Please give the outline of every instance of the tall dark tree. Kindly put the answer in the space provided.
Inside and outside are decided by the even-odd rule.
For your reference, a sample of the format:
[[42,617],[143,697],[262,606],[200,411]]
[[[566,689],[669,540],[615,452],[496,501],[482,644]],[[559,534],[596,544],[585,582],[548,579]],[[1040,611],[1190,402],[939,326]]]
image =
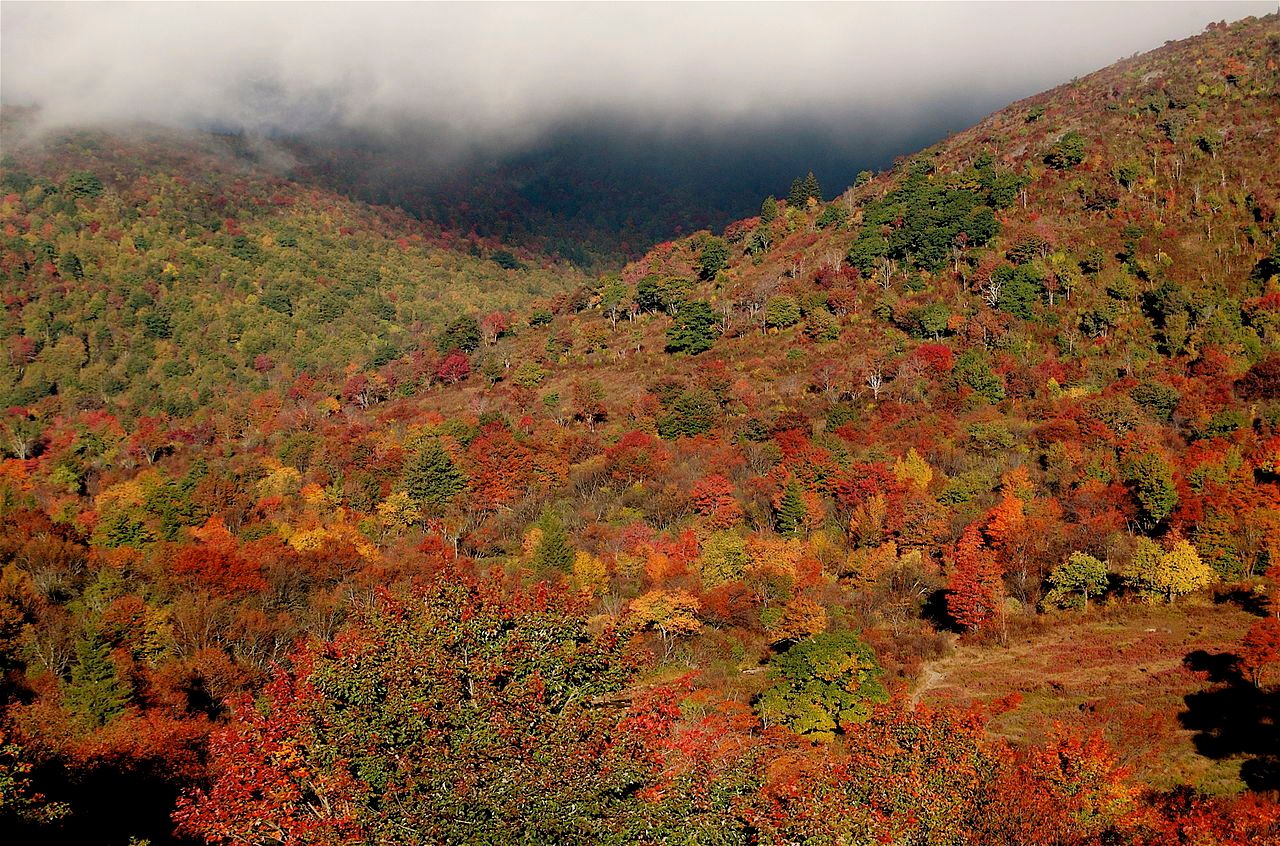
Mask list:
[[456,496],[465,489],[466,477],[454,464],[448,454],[437,440],[430,440],[406,464],[403,471],[403,486],[410,497],[429,508],[442,509]]
[[477,321],[472,315],[462,315],[450,322],[437,339],[437,349],[442,353],[447,353],[453,350],[473,351],[479,347],[482,339],[481,331]]
[[110,656],[109,647],[95,634],[86,634],[77,641],[74,664],[62,698],[64,707],[88,727],[95,728],[103,726],[123,713],[129,701],[129,691],[119,676]]
[[727,243],[723,239],[716,237],[709,237],[704,244],[699,257],[699,269],[701,278],[708,280],[714,279],[719,272],[728,265],[729,252]]
[[780,534],[791,536],[797,536],[804,533],[808,520],[807,509],[803,499],[803,492],[798,482],[793,479],[787,483],[777,509],[776,518],[777,529]]
[[788,205],[797,208],[805,208],[809,199],[813,199],[820,203],[823,199],[822,192],[815,174],[811,171],[802,179],[797,179],[793,181],[788,198]]
[[717,334],[718,319],[708,302],[696,301],[685,305],[677,315],[674,323],[667,331],[667,351],[672,352],[686,352],[692,355],[706,351],[714,345]]

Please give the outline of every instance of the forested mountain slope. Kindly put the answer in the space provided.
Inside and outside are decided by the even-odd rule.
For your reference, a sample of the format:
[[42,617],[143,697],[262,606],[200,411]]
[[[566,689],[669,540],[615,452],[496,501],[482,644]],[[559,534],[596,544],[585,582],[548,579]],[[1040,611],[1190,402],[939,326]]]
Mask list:
[[[147,191],[82,165],[56,173],[56,194],[5,171],[10,304],[9,458],[1,466],[7,812],[32,829],[216,842],[1275,844],[1280,828],[1273,735],[1280,642],[1274,595],[1280,565],[1280,22],[1274,16],[1214,28],[997,112],[983,123],[827,200],[801,181],[786,201],[765,200],[758,218],[658,246],[619,273],[579,286],[558,271],[511,271],[505,279],[544,302],[520,306],[514,287],[444,302],[431,261],[493,279],[493,264],[441,250],[440,234],[403,245],[379,211],[343,206],[353,221],[336,235],[307,191],[254,178],[222,189],[239,212],[198,224],[200,243],[152,236],[163,225],[196,231],[163,197],[197,195],[174,179]],[[964,667],[980,707],[909,708],[922,669]],[[1071,676],[1070,663],[1115,667],[1119,678],[1150,676],[1160,695],[1113,679],[1104,701]],[[116,391],[89,377],[102,328],[149,350],[132,372],[133,348],[102,356]],[[1031,654],[1044,679],[1000,677],[1010,649]],[[141,805],[126,821],[104,813],[124,785]],[[377,280],[333,268],[366,256]],[[100,269],[154,268],[134,284]],[[333,285],[345,309],[324,321]]]
[[[58,139],[8,144],[1,213],[4,236],[5,335],[10,345],[0,378],[0,405],[45,407],[56,393],[60,411],[97,407],[129,413],[186,416],[218,402],[231,389],[261,390],[275,366],[333,375],[350,366],[378,366],[408,354],[457,313],[471,308],[485,314],[520,308],[580,284],[576,271],[526,256],[527,264],[495,243],[442,231],[392,211],[363,204],[273,175],[272,149],[248,147],[242,138],[152,133],[150,137],[85,132]],[[20,140],[23,120],[12,115],[9,136]]]

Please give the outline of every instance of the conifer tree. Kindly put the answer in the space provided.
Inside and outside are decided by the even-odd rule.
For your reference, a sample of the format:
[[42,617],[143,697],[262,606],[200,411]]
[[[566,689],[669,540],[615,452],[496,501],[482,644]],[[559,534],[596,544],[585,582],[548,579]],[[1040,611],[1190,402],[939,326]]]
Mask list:
[[457,468],[438,441],[432,440],[422,447],[417,454],[406,463],[403,472],[403,483],[405,491],[416,501],[429,508],[441,509],[465,488],[466,478]]
[[791,480],[786,486],[777,509],[776,519],[777,529],[780,534],[790,536],[798,536],[804,532],[807,522],[807,511],[800,486],[795,480]]
[[809,171],[803,179],[796,178],[793,182],[788,197],[788,203],[792,208],[802,209],[806,208],[809,198],[821,203],[823,198],[820,186],[813,172]]
[[563,523],[558,516],[551,512],[546,512],[539,523],[541,534],[534,551],[534,565],[541,570],[557,569],[568,572],[571,568],[575,557],[575,552]]
[[803,208],[805,199],[806,199],[804,192],[803,182],[800,178],[796,178],[791,185],[787,201],[789,206],[796,208]]
[[819,202],[823,200],[822,192],[819,184],[813,172],[809,171],[802,183],[802,188],[806,200],[813,199]]
[[777,200],[770,194],[762,203],[759,216],[761,224],[771,224],[777,217],[778,209]]
[[90,728],[100,728],[124,712],[129,700],[129,692],[117,673],[106,644],[95,635],[85,635],[77,642],[75,658],[62,698],[64,707]]

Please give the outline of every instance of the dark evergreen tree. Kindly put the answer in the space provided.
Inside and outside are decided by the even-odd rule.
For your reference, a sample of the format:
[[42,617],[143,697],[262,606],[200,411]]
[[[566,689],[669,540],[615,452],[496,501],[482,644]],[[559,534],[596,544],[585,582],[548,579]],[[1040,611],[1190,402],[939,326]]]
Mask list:
[[717,317],[709,304],[702,301],[696,301],[684,305],[676,316],[674,324],[667,330],[667,352],[684,352],[694,355],[710,349],[714,344],[717,334]]
[[563,523],[557,515],[549,511],[543,515],[538,524],[541,534],[534,551],[534,562],[539,570],[559,570],[567,572],[572,568],[575,552]]
[[806,200],[811,198],[821,203],[823,199],[822,191],[818,181],[812,171],[809,171],[802,182],[802,187]]
[[786,485],[776,513],[777,530],[780,534],[794,537],[804,533],[807,522],[807,510],[803,499],[801,487],[797,481],[791,480]]
[[88,727],[100,728],[123,713],[129,701],[129,691],[118,675],[111,658],[108,646],[94,634],[86,634],[79,639],[76,646],[75,661],[72,665],[70,677],[63,691],[62,705]]
[[512,252],[504,249],[500,249],[493,252],[490,256],[491,260],[498,264],[502,268],[510,270],[516,270],[523,269],[524,266]]
[[88,172],[77,172],[71,174],[63,184],[63,190],[72,196],[78,198],[91,198],[96,197],[102,193],[104,189],[103,183],[98,176]]
[[78,256],[73,252],[67,252],[60,255],[57,267],[60,275],[65,279],[72,278],[79,280],[83,278],[83,268],[82,263]]
[[425,445],[406,464],[403,471],[403,487],[411,498],[430,508],[439,509],[444,507],[465,488],[466,477],[455,465],[438,441],[432,440]]
[[793,207],[802,209],[807,206],[807,202],[811,198],[819,202],[823,199],[820,184],[811,170],[803,179],[796,178],[793,182],[788,197],[788,204]]

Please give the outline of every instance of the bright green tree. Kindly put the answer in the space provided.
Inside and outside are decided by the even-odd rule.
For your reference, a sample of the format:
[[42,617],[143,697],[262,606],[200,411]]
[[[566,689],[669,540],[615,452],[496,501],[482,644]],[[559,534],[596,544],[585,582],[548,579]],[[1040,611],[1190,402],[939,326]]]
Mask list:
[[798,734],[827,739],[842,731],[844,726],[864,721],[870,714],[872,705],[887,700],[887,694],[880,680],[881,671],[873,651],[853,631],[821,633],[797,644],[773,660],[769,674],[773,685],[762,693],[756,703],[758,714],[768,723],[786,725]]
[[1126,478],[1148,526],[1153,527],[1170,515],[1179,502],[1171,468],[1167,461],[1157,453],[1147,452],[1128,461],[1124,468]]
[[991,368],[985,355],[979,350],[970,348],[956,360],[952,372],[953,377],[960,383],[967,386],[990,402],[995,403],[1004,399],[1005,391],[1003,380]]
[[1086,553],[1077,551],[1072,553],[1066,561],[1053,570],[1049,577],[1051,589],[1044,599],[1045,605],[1050,606],[1087,608],[1090,595],[1097,596],[1105,592],[1108,582],[1106,564],[1095,557]]
[[779,329],[788,328],[798,323],[802,317],[800,305],[794,297],[786,295],[771,297],[766,304],[764,312],[764,320],[766,327]]
[[777,218],[778,210],[777,200],[771,195],[763,201],[759,215],[761,224],[767,224],[771,223]]

